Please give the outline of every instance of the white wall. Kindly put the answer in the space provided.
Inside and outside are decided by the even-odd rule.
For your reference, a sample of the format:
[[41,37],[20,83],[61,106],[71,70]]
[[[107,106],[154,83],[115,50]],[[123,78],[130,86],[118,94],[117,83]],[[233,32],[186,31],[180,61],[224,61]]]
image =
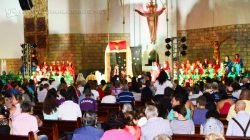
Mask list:
[[178,17],[177,21],[178,26],[178,30],[193,29],[210,27],[217,26],[236,24],[243,24],[250,23],[250,13],[249,15],[250,9],[250,0],[178,0]]
[[0,59],[9,58],[20,58],[22,54],[21,53],[21,49],[20,44],[24,43],[24,33],[23,17],[21,9],[18,0],[1,0],[0,5]]
[[[125,20],[125,25],[123,31],[123,14],[120,2],[120,0],[110,0],[110,17],[109,28],[108,30],[107,14],[108,16],[107,5],[107,0],[49,0],[48,3],[49,15],[48,13],[49,31],[50,34],[73,33],[108,33],[106,32],[115,33],[124,33],[122,32],[129,33],[129,5],[126,5],[124,10]],[[129,0],[125,0],[127,4]]]

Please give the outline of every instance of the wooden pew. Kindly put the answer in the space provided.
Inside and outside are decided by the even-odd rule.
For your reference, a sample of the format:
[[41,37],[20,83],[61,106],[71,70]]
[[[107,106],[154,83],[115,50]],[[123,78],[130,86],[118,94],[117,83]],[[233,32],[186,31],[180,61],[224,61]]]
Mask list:
[[[55,125],[57,126],[55,127],[54,128],[55,134],[56,132],[57,137],[64,136],[64,133],[67,132],[73,132],[76,128],[80,128],[82,125],[82,123],[81,118],[77,118],[77,120],[75,121],[58,120],[44,120],[43,123],[43,127],[53,127]],[[55,135],[54,137],[56,137]]]
[[35,140],[35,134],[33,132],[29,132],[28,136],[13,135],[0,135],[0,139],[3,140]]
[[52,127],[46,127],[42,126],[44,127],[39,127],[39,130],[38,135],[46,135],[48,138],[48,140],[58,140],[58,136],[59,138],[58,133],[58,128],[57,124],[53,124]]
[[[200,125],[195,125],[195,134],[200,134]],[[227,129],[227,125],[224,125],[224,133],[226,133]]]
[[107,111],[108,112],[113,111],[117,111],[117,113],[120,109],[120,104],[113,104],[99,103],[98,106],[98,112],[99,110],[103,111]]
[[98,112],[97,110],[98,117],[98,121],[100,122],[104,122],[106,121],[108,116],[110,113],[111,112],[118,112],[120,109],[120,104],[103,104],[99,103],[98,106]]
[[[205,136],[204,135],[194,134],[189,134],[191,135],[185,134],[175,134],[172,136],[172,140],[204,140],[205,138]],[[232,136],[226,136],[225,139],[228,140],[249,140],[250,138],[250,137],[245,137],[247,138],[242,137]]]

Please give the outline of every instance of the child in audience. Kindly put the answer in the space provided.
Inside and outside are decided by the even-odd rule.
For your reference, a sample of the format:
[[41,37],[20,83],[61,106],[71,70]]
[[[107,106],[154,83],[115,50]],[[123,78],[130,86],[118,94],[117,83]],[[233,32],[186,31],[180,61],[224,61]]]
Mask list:
[[172,120],[170,126],[171,124],[171,128],[174,134],[194,134],[195,130],[194,128],[194,124],[192,120],[187,120],[185,117],[187,113],[186,108],[184,106],[178,105],[173,108],[174,112],[174,116],[176,119],[177,120]]
[[197,107],[194,111],[193,116],[193,120],[195,125],[199,125],[205,122],[206,120],[206,115],[207,111],[208,111],[205,107],[207,103],[206,98],[203,96],[199,96],[201,97],[198,97],[196,102],[197,106]]
[[215,133],[222,134],[223,136],[224,132],[224,127],[222,123],[219,119],[219,113],[215,110],[209,110],[206,115],[207,120],[202,124],[201,123],[200,130],[200,134],[205,134],[205,135],[212,132]]

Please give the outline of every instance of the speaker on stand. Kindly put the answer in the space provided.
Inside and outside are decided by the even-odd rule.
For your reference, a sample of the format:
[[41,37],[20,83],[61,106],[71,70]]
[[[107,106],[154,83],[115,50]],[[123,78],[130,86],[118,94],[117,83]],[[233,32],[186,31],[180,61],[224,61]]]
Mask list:
[[31,10],[33,6],[32,0],[19,0],[19,5],[20,3],[21,8],[23,11],[26,10]]

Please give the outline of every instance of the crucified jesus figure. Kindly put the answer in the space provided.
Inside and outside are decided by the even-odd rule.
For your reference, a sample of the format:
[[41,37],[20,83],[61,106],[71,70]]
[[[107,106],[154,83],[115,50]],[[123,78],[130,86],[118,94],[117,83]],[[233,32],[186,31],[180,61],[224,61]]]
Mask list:
[[141,12],[140,10],[136,9],[135,8],[135,12],[136,12],[142,16],[148,17],[147,18],[147,20],[150,33],[151,43],[154,44],[156,43],[157,33],[158,16],[162,14],[165,9],[166,8],[161,8],[161,9],[157,11],[157,4],[152,2],[154,1],[152,0],[147,4],[146,8],[147,6],[147,11],[145,11]]
[[222,44],[223,43],[230,38],[232,37],[230,36],[221,36],[215,35],[216,38],[213,37],[215,36],[211,37],[206,37],[202,38],[202,40],[206,40],[210,42],[213,48],[213,56],[214,60],[220,60],[220,47]]

